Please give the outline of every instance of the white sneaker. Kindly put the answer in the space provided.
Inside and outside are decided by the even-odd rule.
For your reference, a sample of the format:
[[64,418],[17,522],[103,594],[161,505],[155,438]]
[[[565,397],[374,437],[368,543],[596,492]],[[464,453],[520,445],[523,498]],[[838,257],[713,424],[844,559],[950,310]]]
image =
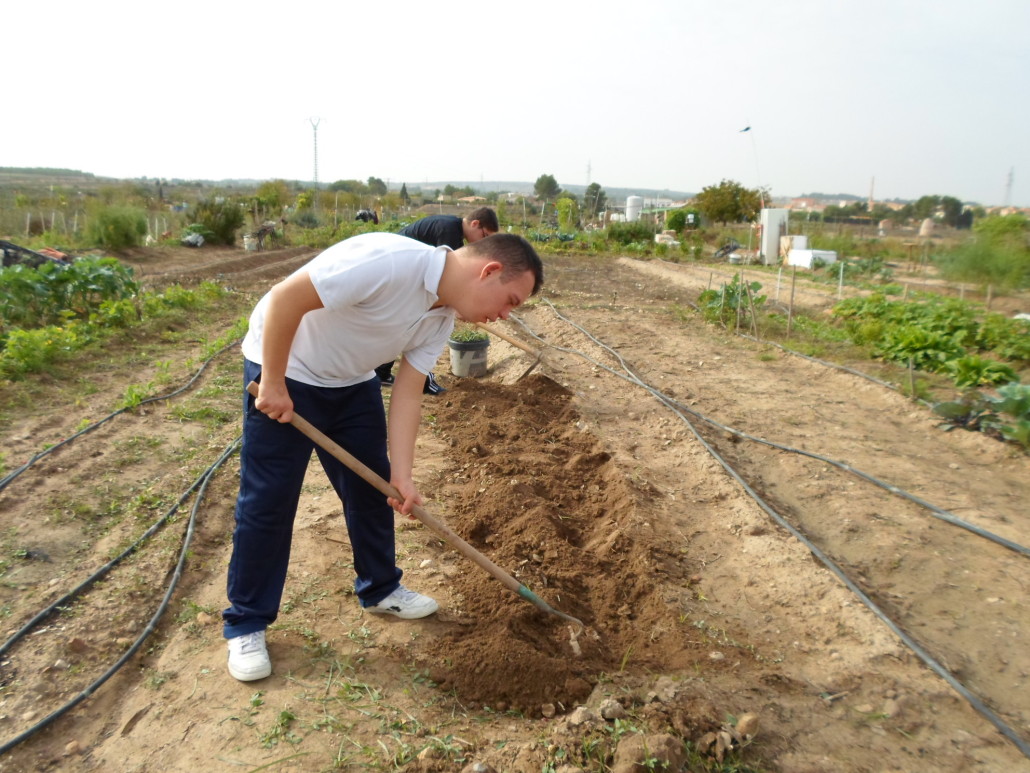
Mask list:
[[228,669],[231,676],[240,681],[251,681],[261,679],[269,676],[272,669],[266,646],[264,629],[251,633],[235,637],[228,640]]
[[396,590],[377,604],[366,608],[371,612],[381,614],[392,614],[404,619],[415,619],[425,617],[437,611],[439,607],[435,600],[427,596],[412,591],[402,586],[398,586]]

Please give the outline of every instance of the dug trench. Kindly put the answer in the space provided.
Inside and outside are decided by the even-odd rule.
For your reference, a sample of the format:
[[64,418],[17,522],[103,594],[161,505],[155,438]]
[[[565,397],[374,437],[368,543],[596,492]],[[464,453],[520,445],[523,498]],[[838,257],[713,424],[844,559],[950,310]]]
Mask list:
[[441,492],[456,505],[448,517],[452,528],[552,606],[585,622],[585,631],[579,636],[575,625],[541,611],[478,571],[461,572],[454,577],[451,606],[443,618],[455,624],[434,648],[444,655],[422,654],[434,680],[463,699],[501,711],[513,709],[530,716],[566,711],[586,700],[601,674],[616,672],[632,652],[633,669],[684,669],[693,658],[690,648],[670,650],[650,639],[656,624],[677,614],[676,601],[659,592],[662,577],[686,583],[684,566],[643,528],[638,502],[653,497],[653,492],[631,484],[593,435],[584,431],[570,392],[545,376],[534,375],[517,385],[458,383],[436,413],[436,432],[445,441],[453,473],[445,473]]

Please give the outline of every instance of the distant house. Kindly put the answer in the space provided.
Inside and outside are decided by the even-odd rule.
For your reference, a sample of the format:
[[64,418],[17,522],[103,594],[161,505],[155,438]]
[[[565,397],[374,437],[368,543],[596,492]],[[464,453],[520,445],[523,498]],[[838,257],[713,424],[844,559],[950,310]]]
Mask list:
[[460,197],[457,201],[464,204],[474,204],[487,201],[485,197],[477,196],[473,195],[473,196]]
[[791,199],[787,207],[788,209],[803,212],[821,212],[825,210],[826,205],[810,197],[801,197]]

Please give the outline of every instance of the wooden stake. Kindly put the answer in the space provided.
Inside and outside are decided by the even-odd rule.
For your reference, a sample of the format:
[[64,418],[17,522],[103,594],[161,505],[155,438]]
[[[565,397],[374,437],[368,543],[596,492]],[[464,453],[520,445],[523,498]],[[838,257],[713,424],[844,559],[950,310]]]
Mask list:
[[751,316],[751,325],[754,336],[757,340],[760,340],[760,336],[757,323],[757,317],[752,294],[749,287],[746,287],[745,290],[747,294]]
[[790,338],[792,329],[792,320],[796,281],[796,266],[794,266],[792,270],[791,281],[791,287],[788,311],[788,319],[786,337],[788,339]]
[[743,269],[738,274],[738,295],[736,309],[735,332],[739,333],[740,321],[740,317],[743,289]]

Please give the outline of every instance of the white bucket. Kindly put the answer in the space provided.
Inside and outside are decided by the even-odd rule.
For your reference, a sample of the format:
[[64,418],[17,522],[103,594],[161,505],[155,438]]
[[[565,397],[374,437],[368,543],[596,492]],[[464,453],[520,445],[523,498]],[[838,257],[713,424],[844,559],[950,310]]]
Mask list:
[[243,237],[243,242],[245,251],[257,251],[258,245],[257,238],[252,234],[247,233]]
[[489,340],[467,342],[459,341],[449,341],[451,365],[451,372],[457,377],[481,377],[487,375],[488,352]]

